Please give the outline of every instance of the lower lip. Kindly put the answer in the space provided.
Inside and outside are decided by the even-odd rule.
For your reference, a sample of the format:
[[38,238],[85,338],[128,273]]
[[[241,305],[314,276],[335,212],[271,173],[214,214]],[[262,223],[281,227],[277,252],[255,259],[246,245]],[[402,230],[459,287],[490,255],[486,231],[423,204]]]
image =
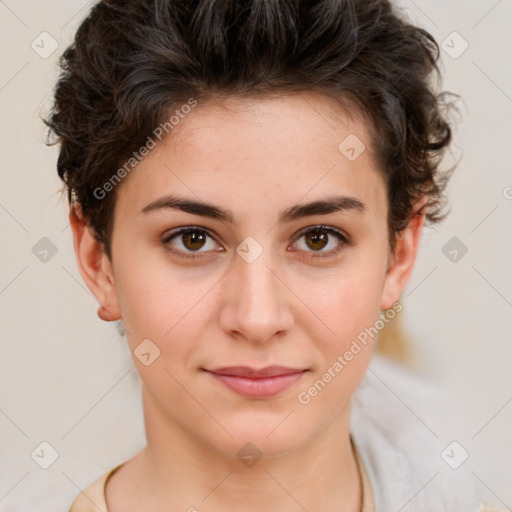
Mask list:
[[279,394],[291,386],[300,379],[304,372],[300,372],[296,373],[258,379],[235,376],[223,375],[210,372],[209,373],[233,391],[243,396],[251,398],[268,398]]

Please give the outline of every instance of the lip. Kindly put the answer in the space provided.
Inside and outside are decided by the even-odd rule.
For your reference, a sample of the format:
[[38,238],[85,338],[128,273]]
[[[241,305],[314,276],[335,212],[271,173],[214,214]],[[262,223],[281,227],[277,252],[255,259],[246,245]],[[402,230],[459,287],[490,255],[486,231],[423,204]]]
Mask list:
[[210,374],[233,391],[243,396],[251,398],[267,398],[275,396],[281,393],[298,381],[307,370],[280,366],[271,366],[260,369],[256,369],[245,366],[222,367],[214,370],[205,370]]

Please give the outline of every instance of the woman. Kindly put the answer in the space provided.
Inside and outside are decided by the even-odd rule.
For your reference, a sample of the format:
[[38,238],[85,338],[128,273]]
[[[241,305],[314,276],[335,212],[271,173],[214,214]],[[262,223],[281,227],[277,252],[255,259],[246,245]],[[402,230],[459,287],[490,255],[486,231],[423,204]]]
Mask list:
[[70,512],[101,510],[112,512],[187,510],[299,511],[478,510],[482,505],[469,472],[447,468],[434,441],[380,398],[367,373],[377,332],[401,312],[400,296],[412,271],[424,222],[440,221],[448,172],[439,170],[439,161],[451,138],[450,126],[442,114],[445,98],[434,91],[430,80],[437,71],[438,46],[431,35],[398,16],[388,1],[134,1],[107,0],[96,4],[64,54],[49,125],[61,145],[57,171],[67,186],[76,257],[81,275],[101,305],[98,314],[104,321],[122,321],[142,386],[147,446],[132,458],[108,472],[77,496]]

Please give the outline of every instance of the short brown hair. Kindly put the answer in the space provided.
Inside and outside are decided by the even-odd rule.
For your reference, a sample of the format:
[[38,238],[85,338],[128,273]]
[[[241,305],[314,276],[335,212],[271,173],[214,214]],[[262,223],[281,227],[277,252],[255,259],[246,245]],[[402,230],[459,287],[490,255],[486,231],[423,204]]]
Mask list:
[[408,224],[415,200],[424,195],[430,196],[424,212],[428,221],[435,222],[443,217],[444,191],[450,172],[438,170],[442,154],[453,136],[442,111],[448,104],[445,94],[436,94],[431,79],[434,74],[439,78],[439,47],[431,34],[400,17],[388,0],[106,0],[96,3],[77,31],[74,40],[61,57],[61,74],[55,88],[54,105],[46,123],[60,147],[57,169],[67,188],[69,202],[75,199],[110,259],[116,190],[99,199],[95,193],[169,115],[192,96],[199,102],[224,96],[246,96],[285,92],[316,91],[355,108],[369,120],[373,149],[387,184],[390,242]]

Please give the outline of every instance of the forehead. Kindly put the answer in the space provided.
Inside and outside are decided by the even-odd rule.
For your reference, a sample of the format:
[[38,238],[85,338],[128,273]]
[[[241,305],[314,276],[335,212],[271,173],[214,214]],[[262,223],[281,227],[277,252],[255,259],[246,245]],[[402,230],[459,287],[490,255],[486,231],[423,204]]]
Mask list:
[[[205,137],[211,137],[211,142],[219,142],[220,138],[227,136],[235,146],[237,141],[244,145],[240,149],[247,151],[258,143],[266,144],[261,149],[271,150],[274,143],[274,149],[283,153],[288,149],[294,149],[300,158],[299,148],[305,150],[321,145],[319,139],[325,139],[326,144],[331,144],[348,132],[358,136],[363,141],[370,143],[369,123],[354,106],[343,106],[328,96],[310,91],[309,92],[291,93],[279,95],[275,93],[261,96],[214,98],[203,103],[198,104],[191,113],[183,118],[164,141],[163,146],[171,146],[175,153],[192,145],[198,146],[201,142],[209,151],[213,144],[207,145]],[[367,150],[372,151],[371,144],[366,144]]]
[[188,114],[182,117],[170,132],[137,166],[118,192],[120,207],[140,209],[168,191],[199,198],[214,198],[217,203],[229,204],[236,208],[244,209],[254,201],[263,202],[271,209],[274,204],[281,211],[283,202],[297,202],[306,195],[311,199],[335,192],[366,196],[367,201],[382,204],[384,184],[373,157],[368,124],[356,110],[347,111],[327,96],[311,93],[302,93],[280,96],[218,99],[200,103]]

